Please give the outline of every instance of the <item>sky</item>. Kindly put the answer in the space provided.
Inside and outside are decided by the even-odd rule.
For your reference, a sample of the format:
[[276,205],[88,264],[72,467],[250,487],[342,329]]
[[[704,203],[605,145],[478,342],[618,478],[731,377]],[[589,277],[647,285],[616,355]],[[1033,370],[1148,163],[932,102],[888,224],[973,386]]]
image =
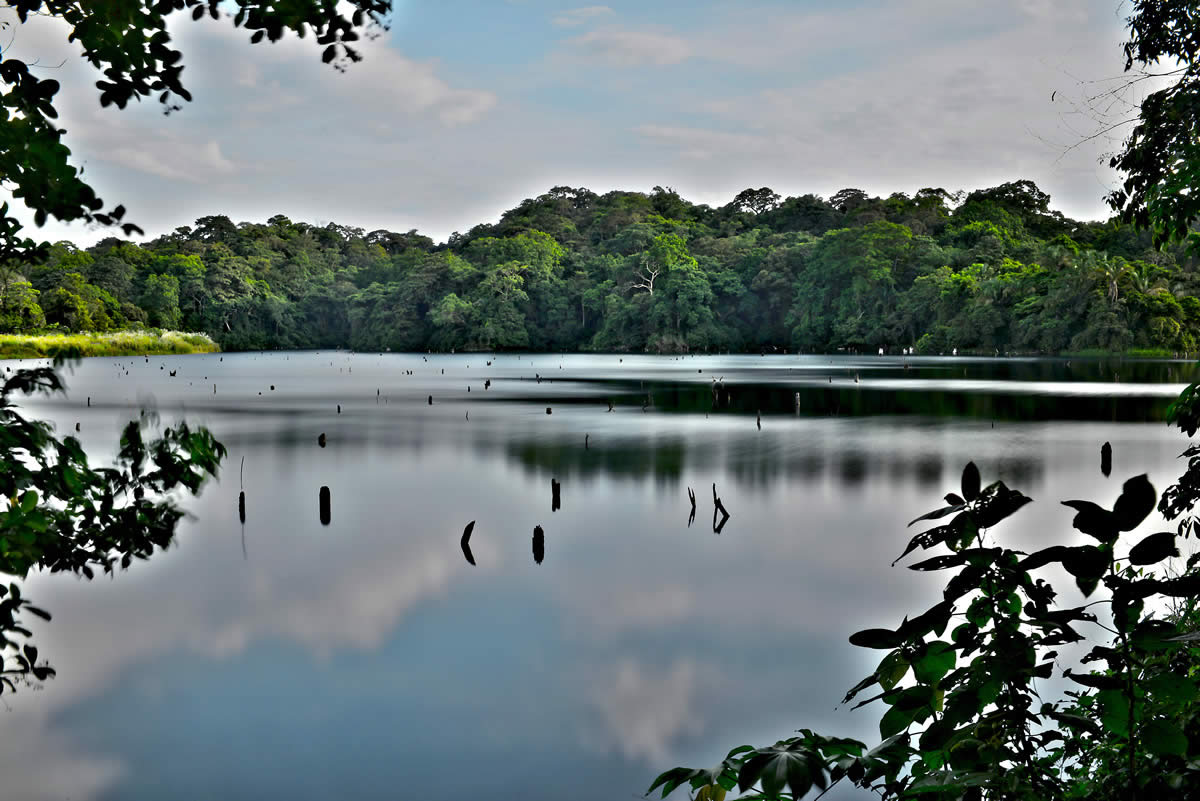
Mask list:
[[[64,85],[58,101],[67,144],[108,207],[120,202],[151,237],[214,213],[253,222],[281,213],[295,221],[425,233],[439,242],[561,184],[603,192],[670,187],[693,202],[722,206],[743,188],[767,186],[784,196],[812,193],[827,197],[847,186],[884,196],[929,187],[970,190],[1028,178],[1050,193],[1052,207],[1077,220],[1107,219],[1103,196],[1117,184],[1105,157],[1120,145],[1120,134],[1089,139],[1103,124],[1088,101],[1121,79],[1126,2],[1084,0],[852,0],[836,4],[797,0],[620,2],[586,6],[547,0],[397,0],[389,32],[362,47],[366,59],[340,73],[323,64],[313,37],[254,45],[227,20],[196,22],[177,14],[171,27],[194,101],[168,116],[152,101],[123,111],[99,108],[94,72],[66,42],[67,27],[42,18],[11,30],[4,55],[33,61]],[[115,231],[51,223],[34,235],[88,245]],[[1130,116],[1118,103],[1108,120]]]

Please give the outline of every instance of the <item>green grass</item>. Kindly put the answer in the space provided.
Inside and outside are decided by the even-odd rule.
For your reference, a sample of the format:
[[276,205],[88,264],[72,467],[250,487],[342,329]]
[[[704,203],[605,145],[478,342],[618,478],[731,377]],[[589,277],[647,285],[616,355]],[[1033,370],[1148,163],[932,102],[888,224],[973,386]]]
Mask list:
[[59,334],[55,333],[35,335],[0,334],[0,358],[48,358],[65,351],[75,352],[82,357],[203,353],[220,351],[219,347],[207,334],[170,331],[144,330],[100,333]]
[[1137,359],[1171,359],[1181,354],[1177,352],[1162,348],[1134,348],[1121,351],[1110,351],[1099,349],[1089,349],[1065,352],[1057,355],[1064,357],[1095,358],[1119,358],[1123,357]]

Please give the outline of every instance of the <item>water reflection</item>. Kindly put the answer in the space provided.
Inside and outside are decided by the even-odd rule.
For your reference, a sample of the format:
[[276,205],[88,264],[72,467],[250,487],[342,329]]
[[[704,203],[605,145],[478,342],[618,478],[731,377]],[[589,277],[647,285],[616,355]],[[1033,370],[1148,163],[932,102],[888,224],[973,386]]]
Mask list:
[[[903,526],[956,487],[965,460],[1035,498],[1002,533],[1014,547],[1036,547],[1052,532],[1072,532],[1060,499],[1085,498],[1109,506],[1121,487],[1095,471],[1095,449],[1108,440],[1119,457],[1116,475],[1147,471],[1160,489],[1178,475],[1181,439],[1166,426],[1099,420],[1058,422],[918,413],[796,414],[795,403],[860,373],[859,396],[881,381],[984,382],[986,370],[1026,370],[1021,380],[1042,380],[1102,397],[1064,365],[896,364],[845,359],[832,377],[823,361],[790,359],[669,360],[635,357],[500,356],[484,375],[477,357],[326,355],[321,358],[243,355],[220,361],[165,360],[185,376],[199,365],[222,385],[219,400],[134,363],[119,381],[88,363],[71,378],[73,397],[38,407],[68,424],[82,419],[82,437],[99,465],[141,391],[154,390],[163,414],[209,424],[237,458],[249,456],[253,508],[242,523],[236,474],[204,491],[175,547],[109,582],[78,583],[59,576],[35,576],[26,593],[56,614],[36,634],[61,674],[43,691],[14,698],[5,723],[23,736],[0,740],[0,772],[11,797],[86,799],[391,797],[398,786],[423,797],[609,798],[637,796],[665,766],[712,763],[736,742],[771,742],[800,726],[873,740],[871,716],[833,709],[849,684],[873,668],[874,658],[845,644],[850,630],[885,625],[941,596],[937,580],[888,566],[912,533]],[[731,513],[720,538],[690,524],[711,488]],[[1122,374],[1121,390],[1140,420],[1164,390]],[[546,563],[546,482],[569,485],[569,501],[552,514],[553,558]],[[339,496],[339,516],[311,516],[313,486]],[[753,409],[737,412],[745,386],[766,386],[786,409],[742,397]],[[711,411],[710,369],[720,369],[731,406]],[[268,557],[246,562],[239,532]],[[1155,381],[1176,380],[1157,367],[1140,367]],[[1048,397],[1066,407],[1075,402],[1056,388]],[[486,520],[475,539],[463,519]]]

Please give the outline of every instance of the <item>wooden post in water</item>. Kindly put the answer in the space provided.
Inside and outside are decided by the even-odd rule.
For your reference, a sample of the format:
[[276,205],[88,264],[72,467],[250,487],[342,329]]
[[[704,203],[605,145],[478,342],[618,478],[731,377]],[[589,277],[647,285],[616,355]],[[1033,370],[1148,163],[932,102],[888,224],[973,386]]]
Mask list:
[[552,512],[558,511],[561,507],[561,483],[552,478]]
[[532,551],[535,563],[539,565],[543,562],[545,550],[544,537],[544,532],[541,526],[539,525],[533,529],[532,547]]
[[[714,510],[713,517],[713,529],[714,533],[720,534],[730,515],[724,506],[717,494],[715,483],[713,485]],[[718,511],[721,517],[718,525]]]
[[1110,443],[1106,441],[1102,446],[1101,451],[1101,469],[1104,476],[1107,477],[1110,475],[1112,467],[1112,447]]
[[319,509],[320,521],[322,525],[328,526],[331,521],[331,501],[330,490],[328,486],[322,486],[319,491]]

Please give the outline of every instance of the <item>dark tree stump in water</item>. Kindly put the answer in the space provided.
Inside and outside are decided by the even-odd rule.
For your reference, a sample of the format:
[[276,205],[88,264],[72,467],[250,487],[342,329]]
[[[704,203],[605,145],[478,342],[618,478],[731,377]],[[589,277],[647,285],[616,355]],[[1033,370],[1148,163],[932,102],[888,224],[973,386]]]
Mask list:
[[320,521],[322,525],[329,525],[331,521],[331,498],[329,486],[322,486],[319,491],[319,509]]
[[[713,517],[713,530],[715,534],[720,534],[730,516],[717,494],[714,482],[713,487],[714,508]],[[721,516],[718,524],[718,512]]]
[[544,539],[544,531],[540,525],[534,527],[532,542],[532,550],[535,563],[539,565],[543,562],[545,550]]
[[475,566],[476,564],[473,554],[470,547],[469,542],[476,521],[471,521],[464,529],[460,542],[460,546],[467,561],[470,565]]

